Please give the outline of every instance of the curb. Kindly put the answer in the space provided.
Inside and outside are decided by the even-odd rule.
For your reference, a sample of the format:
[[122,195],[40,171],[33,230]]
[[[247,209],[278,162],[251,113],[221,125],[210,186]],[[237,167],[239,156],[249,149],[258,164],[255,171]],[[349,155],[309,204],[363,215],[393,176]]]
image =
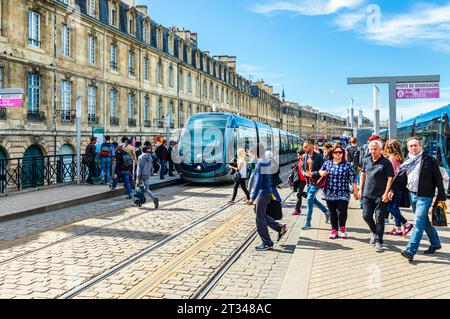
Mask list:
[[[70,200],[51,205],[38,207],[31,209],[23,211],[0,217],[0,223],[34,215],[45,213],[66,208],[98,201],[112,198],[120,196],[126,195],[126,190],[122,188],[122,189],[114,191],[110,190],[106,191],[106,192],[88,196]],[[180,179],[175,179],[177,180],[167,181],[151,185],[152,189],[159,189],[179,184],[184,182]]]

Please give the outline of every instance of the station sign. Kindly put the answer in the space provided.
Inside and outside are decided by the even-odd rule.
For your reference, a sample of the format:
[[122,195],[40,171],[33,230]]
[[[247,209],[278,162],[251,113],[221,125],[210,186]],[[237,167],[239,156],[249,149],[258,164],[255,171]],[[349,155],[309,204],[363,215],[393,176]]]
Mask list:
[[418,83],[396,83],[396,95],[397,99],[435,99],[440,98],[440,82],[420,82]]
[[0,89],[0,108],[16,108],[21,107],[22,103],[23,89]]

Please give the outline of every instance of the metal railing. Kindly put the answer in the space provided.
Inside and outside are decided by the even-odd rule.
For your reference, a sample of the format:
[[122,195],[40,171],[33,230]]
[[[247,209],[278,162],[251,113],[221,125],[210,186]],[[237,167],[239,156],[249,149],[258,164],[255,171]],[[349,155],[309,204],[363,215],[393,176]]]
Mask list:
[[144,126],[147,127],[151,127],[151,121],[149,120],[144,120]]
[[[76,168],[76,154],[71,155],[42,156],[34,157],[14,158],[0,159],[0,194],[4,194],[8,192],[14,192],[30,188],[52,185],[76,182],[77,175]],[[81,164],[80,179],[84,180],[88,173],[88,169],[85,165]],[[97,166],[101,165],[97,162]]]
[[34,111],[28,111],[27,116],[28,121],[39,122],[45,121],[45,114],[44,112]]
[[114,125],[118,126],[119,124],[119,118],[117,117],[110,117],[110,125]]
[[136,119],[129,118],[128,121],[129,128],[130,127],[136,127]]
[[[167,121],[163,120],[154,119],[153,121],[153,125],[158,128],[165,128],[166,126],[166,122]],[[173,122],[171,122],[169,126],[169,128],[173,129],[175,127],[175,123]]]
[[95,114],[88,114],[88,124],[98,124],[99,122],[99,117],[96,117]]

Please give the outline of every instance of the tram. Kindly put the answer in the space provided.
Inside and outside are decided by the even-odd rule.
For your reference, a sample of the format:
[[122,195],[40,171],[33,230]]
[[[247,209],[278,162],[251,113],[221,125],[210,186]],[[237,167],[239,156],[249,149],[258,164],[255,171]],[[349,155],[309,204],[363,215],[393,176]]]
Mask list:
[[257,143],[262,144],[266,150],[272,151],[276,160],[282,165],[292,162],[296,160],[296,151],[301,148],[301,142],[299,137],[288,132],[239,116],[229,113],[200,113],[190,117],[182,131],[179,138],[177,159],[175,167],[183,179],[189,182],[200,183],[232,182],[231,170],[226,165],[236,161],[238,148],[242,148],[247,152],[254,149]]
[[450,162],[450,124],[449,120],[450,114],[450,105],[441,108],[421,115],[400,123],[397,128],[397,136],[402,145],[404,154],[407,154],[407,148],[406,141],[409,137],[416,136],[421,139],[424,150],[429,154],[433,156],[438,160],[444,180],[448,183],[450,172],[449,164]]

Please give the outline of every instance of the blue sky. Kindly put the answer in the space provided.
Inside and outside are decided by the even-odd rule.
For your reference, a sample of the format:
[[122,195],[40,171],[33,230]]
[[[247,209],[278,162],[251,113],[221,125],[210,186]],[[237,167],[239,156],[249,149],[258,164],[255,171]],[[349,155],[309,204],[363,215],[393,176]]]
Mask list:
[[[403,0],[399,1],[385,0],[374,1],[358,0],[242,0],[238,1],[214,0],[137,0],[137,4],[147,4],[151,18],[166,26],[184,27],[199,34],[199,48],[215,55],[237,55],[238,73],[252,80],[263,79],[279,93],[284,87],[287,100],[314,106],[322,111],[345,116],[351,98],[355,99],[355,107],[363,109],[366,116],[372,118],[372,86],[347,86],[347,77],[360,76],[415,75],[441,74],[441,99],[398,101],[398,120],[405,119],[450,103],[450,0],[420,1]],[[381,85],[381,120],[388,119],[387,86]]]

